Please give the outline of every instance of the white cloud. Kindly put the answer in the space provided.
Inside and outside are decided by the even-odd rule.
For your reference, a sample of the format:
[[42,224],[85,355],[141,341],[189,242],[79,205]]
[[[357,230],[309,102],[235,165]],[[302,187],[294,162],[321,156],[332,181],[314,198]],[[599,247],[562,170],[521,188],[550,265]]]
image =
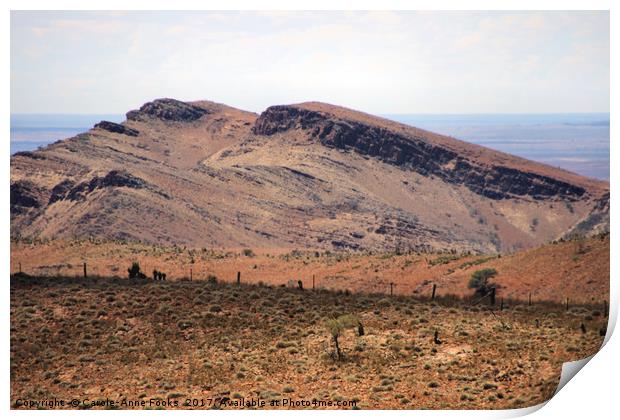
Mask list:
[[275,101],[282,103],[316,99],[334,102],[376,113],[427,112],[431,113],[609,111],[609,18],[606,12],[500,12],[484,13],[462,12],[297,12],[111,13],[13,12],[11,22],[11,66],[12,112],[123,112],[153,97],[170,96],[186,99],[211,99],[258,111]]

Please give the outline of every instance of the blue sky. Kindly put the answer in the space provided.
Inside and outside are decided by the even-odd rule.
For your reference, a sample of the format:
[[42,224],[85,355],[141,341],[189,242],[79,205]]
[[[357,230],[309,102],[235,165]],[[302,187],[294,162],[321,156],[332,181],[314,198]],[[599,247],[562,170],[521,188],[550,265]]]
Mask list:
[[172,97],[184,100],[207,99],[258,112],[273,104],[318,100],[375,113],[519,113],[609,112],[609,12],[196,12],[15,12],[11,12],[11,113],[123,113],[157,97]]

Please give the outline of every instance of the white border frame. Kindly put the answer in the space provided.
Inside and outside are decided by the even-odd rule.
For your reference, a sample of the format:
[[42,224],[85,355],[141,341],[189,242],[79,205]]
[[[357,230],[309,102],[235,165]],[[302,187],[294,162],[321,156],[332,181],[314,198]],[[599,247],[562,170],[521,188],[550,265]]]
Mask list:
[[[10,215],[9,211],[10,149],[10,16],[10,10],[158,10],[347,10],[580,10],[610,10],[611,91],[610,100],[611,127],[610,170],[611,196],[615,199],[618,180],[618,151],[614,144],[618,139],[618,120],[615,109],[620,94],[617,81],[618,63],[614,48],[618,46],[618,32],[620,25],[618,2],[599,0],[586,1],[566,0],[561,2],[546,0],[501,1],[473,0],[466,2],[454,0],[421,0],[417,1],[389,0],[374,2],[366,0],[350,1],[339,0],[291,1],[276,0],[257,2],[248,0],[212,1],[208,3],[192,0],[177,0],[173,2],[158,0],[145,1],[115,0],[85,2],[73,0],[46,1],[42,0],[20,1],[7,0],[3,17],[2,55],[7,59],[2,67],[3,76],[2,115],[0,125],[5,136],[2,170],[4,181],[1,185],[4,215],[2,219],[0,237],[5,239],[1,244],[5,263],[6,283],[2,300],[2,320],[1,353],[5,367],[2,371],[3,379],[0,386],[0,404],[3,411],[16,418],[47,416],[54,418],[70,418],[77,416],[109,417],[110,411],[30,411],[10,410],[9,396],[10,392],[9,366],[10,362],[9,335],[10,322],[9,313],[8,273],[10,269]],[[610,326],[606,344],[580,372],[577,379],[571,381],[546,404],[529,409],[488,411],[382,411],[379,415],[391,418],[469,418],[474,419],[516,417],[536,411],[531,418],[566,418],[591,416],[604,419],[617,410],[617,387],[620,362],[617,356],[620,349],[617,338],[610,335],[617,318],[618,308],[618,260],[611,259]],[[172,412],[146,411],[127,411],[115,412],[115,416],[126,417],[133,416],[164,416],[185,417],[190,416],[241,417],[251,413],[252,417],[269,418],[293,415],[304,418],[316,415],[315,411],[225,411],[193,412],[180,410]],[[364,415],[364,411],[321,411],[321,416],[336,418]],[[611,229],[611,256],[618,250],[618,230],[612,222]],[[612,220],[617,220],[616,206],[611,204]]]

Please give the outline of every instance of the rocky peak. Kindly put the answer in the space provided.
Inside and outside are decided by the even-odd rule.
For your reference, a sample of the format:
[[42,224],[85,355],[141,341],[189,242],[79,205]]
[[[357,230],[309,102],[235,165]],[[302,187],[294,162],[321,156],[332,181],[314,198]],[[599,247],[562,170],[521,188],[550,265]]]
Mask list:
[[179,101],[174,99],[165,98],[163,99],[157,99],[151,102],[146,103],[138,110],[129,111],[126,115],[128,120],[139,121],[147,121],[151,118],[155,118],[171,122],[191,122],[197,120],[210,112],[207,109],[191,104]]

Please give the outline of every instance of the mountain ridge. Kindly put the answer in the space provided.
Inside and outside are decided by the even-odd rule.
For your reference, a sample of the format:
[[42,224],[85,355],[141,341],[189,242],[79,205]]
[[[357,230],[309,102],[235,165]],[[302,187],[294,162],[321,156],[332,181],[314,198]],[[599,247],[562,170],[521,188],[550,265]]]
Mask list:
[[[533,246],[565,235],[582,223],[581,234],[608,229],[608,211],[598,202],[609,190],[608,183],[587,178],[569,172],[353,110],[317,102],[269,107],[260,115],[208,101],[183,102],[166,98],[155,100],[127,113],[127,120],[120,124],[103,121],[87,132],[53,144],[36,152],[19,153],[11,157],[11,228],[13,236],[61,237],[66,236],[89,236],[205,246],[259,246],[372,250],[395,248],[450,248],[486,251],[508,251]],[[595,210],[596,223],[583,225]]]

